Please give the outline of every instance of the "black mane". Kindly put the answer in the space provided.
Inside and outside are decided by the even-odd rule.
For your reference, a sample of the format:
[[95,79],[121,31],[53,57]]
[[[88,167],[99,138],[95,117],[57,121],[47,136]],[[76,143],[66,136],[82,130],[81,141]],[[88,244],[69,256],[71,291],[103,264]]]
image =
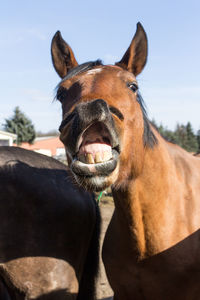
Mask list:
[[157,138],[155,136],[150,127],[150,120],[149,122],[147,114],[144,101],[140,93],[138,92],[137,96],[137,100],[140,105],[140,106],[142,110],[144,124],[143,141],[145,147],[148,147],[153,148],[158,142]]

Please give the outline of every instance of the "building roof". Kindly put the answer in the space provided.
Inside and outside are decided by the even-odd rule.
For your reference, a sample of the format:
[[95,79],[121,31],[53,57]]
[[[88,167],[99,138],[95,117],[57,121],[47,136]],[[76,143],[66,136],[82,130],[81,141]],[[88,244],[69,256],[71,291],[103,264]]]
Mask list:
[[17,138],[17,135],[9,132],[3,131],[0,130],[0,134],[10,137],[14,138],[13,139]]
[[60,140],[58,136],[51,137],[47,136],[49,137],[42,137],[42,139],[39,138],[39,139],[36,138],[33,144],[25,143],[23,143],[19,146],[21,147],[30,150],[37,151],[42,149],[45,150],[49,150],[51,151],[51,155],[54,156],[56,155],[56,150],[59,148],[64,148],[64,146],[62,142]]

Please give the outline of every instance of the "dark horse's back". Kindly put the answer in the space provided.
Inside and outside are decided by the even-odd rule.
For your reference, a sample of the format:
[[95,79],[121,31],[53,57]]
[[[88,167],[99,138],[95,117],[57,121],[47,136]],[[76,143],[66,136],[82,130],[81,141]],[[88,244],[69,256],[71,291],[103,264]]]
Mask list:
[[11,147],[0,147],[0,275],[0,299],[72,299],[93,299],[94,287],[94,280],[98,262],[98,249],[99,217],[98,210],[92,195],[74,186],[68,173],[65,165],[53,159],[37,153],[19,148]]

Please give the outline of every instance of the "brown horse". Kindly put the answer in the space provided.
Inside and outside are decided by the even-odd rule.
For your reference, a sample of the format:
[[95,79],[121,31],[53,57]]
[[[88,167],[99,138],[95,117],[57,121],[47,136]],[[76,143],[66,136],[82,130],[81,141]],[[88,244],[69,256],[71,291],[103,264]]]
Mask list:
[[11,147],[0,147],[0,199],[1,203],[0,216],[1,223],[0,230],[0,300],[27,300],[31,299],[44,300],[79,300],[94,299],[94,280],[97,269],[98,255],[99,213],[91,194],[73,185],[65,165],[51,158],[24,149]]
[[200,159],[191,155],[179,147],[164,140],[152,126],[148,119],[141,96],[139,92],[136,77],[142,70],[147,60],[147,38],[143,27],[138,23],[136,33],[129,47],[123,57],[115,66],[109,65],[105,66],[99,61],[78,65],[72,50],[62,38],[58,31],[55,35],[52,42],[52,55],[54,67],[62,79],[58,86],[57,97],[62,102],[63,120],[60,127],[61,139],[65,145],[69,164],[72,173],[77,182],[86,189],[100,191],[111,185],[115,204],[115,210],[105,238],[103,249],[103,258],[108,278],[113,289],[115,300],[155,300],[200,299]]

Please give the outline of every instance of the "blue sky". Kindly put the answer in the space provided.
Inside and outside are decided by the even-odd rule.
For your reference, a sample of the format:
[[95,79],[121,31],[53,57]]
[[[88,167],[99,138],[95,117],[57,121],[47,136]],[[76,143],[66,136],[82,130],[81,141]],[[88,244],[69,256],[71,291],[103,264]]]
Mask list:
[[5,118],[12,116],[14,107],[18,106],[32,121],[37,129],[46,132],[53,129],[57,129],[61,120],[61,108],[59,103],[53,100],[55,87],[60,80],[51,63],[50,50],[51,39],[56,31],[60,30],[64,39],[70,44],[78,61],[82,63],[89,60],[100,58],[106,63],[113,63],[121,58],[129,45],[136,28],[136,24],[139,20],[143,25],[147,33],[149,44],[149,53],[147,65],[144,70],[138,77],[140,89],[148,109],[149,119],[154,118],[159,123],[161,122],[172,130],[177,122],[184,123],[190,120],[195,130],[200,130],[200,0],[187,1],[183,0],[154,1],[104,0],[100,1],[84,0],[65,1],[37,0],[32,1],[28,0],[10,0],[1,2],[0,11],[0,85],[1,89],[0,108],[0,126],[4,123]]

